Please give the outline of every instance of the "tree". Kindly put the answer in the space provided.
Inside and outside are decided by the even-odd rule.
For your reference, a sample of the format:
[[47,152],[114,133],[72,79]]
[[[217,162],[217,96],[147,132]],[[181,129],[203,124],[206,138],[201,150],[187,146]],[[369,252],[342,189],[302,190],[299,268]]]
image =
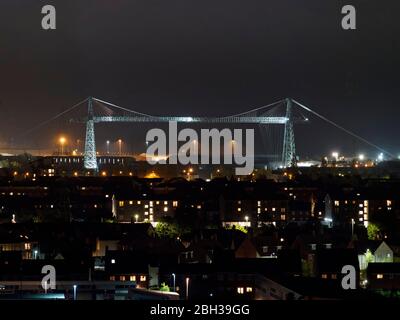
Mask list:
[[166,222],[159,222],[156,227],[155,230],[156,235],[161,238],[177,238],[180,234],[178,226],[174,223]]
[[167,285],[163,282],[162,284],[161,282],[160,291],[169,292],[170,292],[170,289],[168,285]]
[[370,240],[379,240],[381,231],[378,225],[373,223],[369,223],[367,228],[368,238]]
[[231,226],[226,226],[225,229],[232,230],[236,230],[242,232],[246,234],[248,233],[248,230],[246,229],[247,228],[239,225],[233,225]]
[[365,252],[365,257],[367,264],[373,262],[374,262],[375,258],[373,254],[371,253],[370,249],[367,249],[366,254]]

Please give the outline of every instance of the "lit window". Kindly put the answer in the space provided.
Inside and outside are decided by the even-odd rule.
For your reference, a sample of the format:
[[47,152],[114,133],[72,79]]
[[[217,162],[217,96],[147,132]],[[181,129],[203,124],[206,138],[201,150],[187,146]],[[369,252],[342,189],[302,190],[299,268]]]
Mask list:
[[246,292],[249,293],[253,291],[253,288],[251,287],[246,287]]
[[201,205],[197,205],[197,209],[201,209]]
[[368,200],[365,200],[364,202],[364,206],[368,206]]
[[336,274],[332,274],[331,277],[333,279],[337,279],[337,275]]
[[146,204],[146,205],[143,207],[147,209],[148,208],[150,207]]
[[167,205],[168,203],[168,201],[164,201],[164,205]]
[[339,206],[339,201],[335,200],[337,201],[334,201],[334,205],[337,206]]
[[178,201],[173,201],[173,207],[177,207],[178,205]]
[[115,262],[115,259],[111,259],[111,264],[115,264],[116,260]]
[[377,276],[377,279],[383,279],[383,274],[377,274],[376,278]]
[[385,201],[387,202],[387,206],[390,207],[392,205],[392,201],[390,200]]
[[115,281],[115,276],[110,276],[110,281]]
[[25,250],[30,250],[31,248],[31,244],[30,243],[26,243],[24,244]]
[[276,210],[276,208],[272,208],[272,211],[275,212]]
[[363,208],[363,204],[359,204],[359,207],[362,208]]
[[140,276],[140,281],[146,281],[146,276],[142,276],[144,275]]
[[131,275],[130,277],[130,281],[136,281],[136,276],[135,275]]
[[139,201],[138,199],[137,204],[140,205],[141,203],[140,199]]
[[150,207],[153,207],[153,201],[150,201]]
[[241,208],[240,207],[236,209],[238,210],[236,211],[241,212]]
[[244,288],[242,287],[238,287],[237,290],[238,295],[239,294],[243,294],[244,292]]
[[153,215],[150,215],[150,220],[152,223],[153,219]]
[[153,214],[153,208],[150,208],[150,213]]
[[126,281],[126,277],[124,276],[120,276],[120,281]]
[[133,205],[133,201],[131,201],[133,200],[129,201],[129,205]]
[[323,279],[327,279],[327,274],[322,274],[321,277]]
[[286,220],[286,216],[285,215],[281,215],[281,220]]
[[119,206],[122,207],[124,206],[124,201],[119,201]]
[[164,212],[167,212],[168,211],[168,207],[164,207]]
[[261,213],[261,208],[257,208],[257,213]]
[[261,205],[261,201],[258,201],[257,204],[259,208]]

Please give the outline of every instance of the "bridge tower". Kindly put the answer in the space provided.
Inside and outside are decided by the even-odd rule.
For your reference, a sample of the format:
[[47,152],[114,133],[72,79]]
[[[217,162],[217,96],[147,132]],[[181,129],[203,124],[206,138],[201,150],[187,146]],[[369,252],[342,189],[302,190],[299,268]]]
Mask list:
[[284,136],[282,156],[282,166],[287,167],[296,166],[296,157],[295,144],[293,124],[292,109],[292,101],[289,97],[286,100],[286,116],[287,120],[285,124],[284,132]]
[[88,102],[88,116],[86,124],[86,137],[85,141],[84,160],[84,165],[85,169],[92,170],[96,172],[98,171],[96,152],[95,138],[94,125],[94,119],[93,102],[92,97],[89,97]]

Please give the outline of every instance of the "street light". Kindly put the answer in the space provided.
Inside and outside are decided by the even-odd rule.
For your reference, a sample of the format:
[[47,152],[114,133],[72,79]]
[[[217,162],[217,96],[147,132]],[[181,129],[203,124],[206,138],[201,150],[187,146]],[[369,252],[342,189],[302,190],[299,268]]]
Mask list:
[[77,285],[73,285],[74,295],[74,300],[76,300],[77,296]]
[[65,154],[64,153],[64,146],[66,142],[66,138],[62,136],[61,138],[60,136],[59,142],[61,146],[61,155]]
[[189,294],[189,277],[186,277],[186,300],[188,300]]
[[173,281],[173,291],[176,292],[176,277],[175,273],[172,273]]
[[106,141],[107,149],[107,154],[111,153],[110,152],[109,148],[110,146],[110,141],[108,140]]
[[134,218],[135,216],[135,222],[138,223],[138,221],[139,215],[137,214],[135,214]]
[[359,156],[359,160],[362,161],[365,159],[365,158],[364,154],[360,154]]
[[353,217],[351,220],[352,234],[352,238],[354,234],[354,227],[355,221]]
[[37,250],[34,250],[34,258],[36,261],[38,252]]
[[119,155],[122,155],[122,139],[119,139],[118,141],[119,151]]

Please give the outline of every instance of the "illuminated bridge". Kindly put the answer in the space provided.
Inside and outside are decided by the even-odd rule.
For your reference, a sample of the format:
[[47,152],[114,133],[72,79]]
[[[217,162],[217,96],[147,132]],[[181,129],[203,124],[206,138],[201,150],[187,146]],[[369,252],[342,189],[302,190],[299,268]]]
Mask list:
[[271,125],[280,125],[283,129],[283,136],[276,140],[282,139],[276,143],[281,145],[281,150],[279,162],[281,167],[288,167],[296,165],[296,149],[294,128],[294,124],[299,123],[307,123],[308,119],[302,112],[308,113],[317,117],[341,130],[355,138],[387,154],[391,155],[390,153],[328,119],[304,105],[291,98],[287,98],[243,113],[226,116],[215,117],[169,116],[155,116],[135,111],[97,98],[89,97],[30,130],[29,132],[58,118],[77,109],[83,110],[79,107],[86,104],[85,115],[68,119],[72,122],[86,123],[86,130],[84,156],[84,165],[85,169],[97,171],[98,167],[95,136],[95,124],[104,123],[155,123],[166,122],[189,123],[222,124],[256,124],[266,128]]

